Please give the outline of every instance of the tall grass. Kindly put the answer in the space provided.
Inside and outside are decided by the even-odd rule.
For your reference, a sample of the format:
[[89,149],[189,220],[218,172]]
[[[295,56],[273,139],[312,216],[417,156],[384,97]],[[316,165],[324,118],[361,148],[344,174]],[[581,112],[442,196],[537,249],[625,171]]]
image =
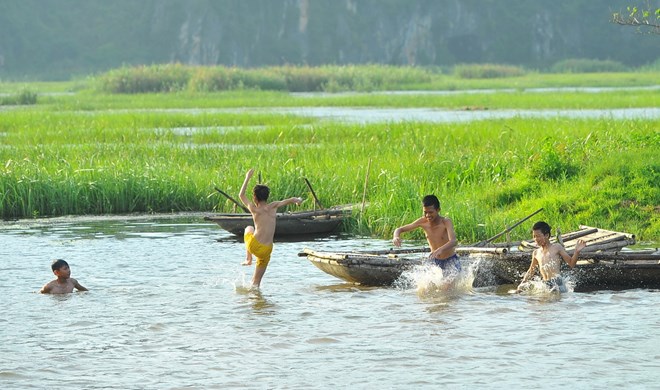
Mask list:
[[457,77],[467,79],[480,79],[503,78],[508,78],[521,76],[525,74],[525,70],[519,66],[496,64],[459,64],[454,67],[454,73]]
[[[434,192],[442,201],[442,212],[454,219],[460,240],[467,242],[483,239],[542,206],[546,210],[540,217],[567,231],[582,223],[633,231],[643,239],[657,239],[660,235],[660,223],[657,206],[660,202],[659,120],[633,121],[554,119],[518,119],[486,121],[463,124],[396,123],[372,125],[352,125],[305,121],[286,116],[241,114],[217,114],[146,111],[89,113],[24,110],[7,112],[0,116],[0,214],[4,218],[73,214],[190,211],[233,211],[232,203],[213,192],[214,185],[232,194],[237,194],[246,170],[255,166],[272,190],[273,199],[297,195],[307,198],[301,208],[313,208],[313,201],[301,177],[308,177],[325,205],[361,202],[368,161],[372,160],[367,197],[370,204],[348,227],[355,233],[389,237],[395,227],[420,215],[420,198]],[[513,234],[528,237],[524,226]],[[410,237],[422,238],[417,232]]]
[[332,92],[353,90],[364,91],[392,89],[415,83],[428,83],[431,78],[431,71],[422,68],[386,66],[382,65],[299,67],[288,66],[247,69],[220,66],[206,67],[199,66],[195,67],[175,64],[132,67],[124,67],[112,70],[97,77],[98,90],[109,93],[138,93],[169,92],[187,90],[199,92],[205,92],[248,89],[299,92],[327,91]]
[[24,89],[19,92],[15,94],[7,96],[1,97],[0,95],[0,106],[5,105],[33,105],[37,103],[37,93],[34,92],[28,89]]
[[627,67],[621,63],[616,61],[610,60],[582,59],[566,59],[568,60],[563,60],[556,63],[550,68],[550,71],[556,73],[595,73],[618,72],[623,72],[628,71]]

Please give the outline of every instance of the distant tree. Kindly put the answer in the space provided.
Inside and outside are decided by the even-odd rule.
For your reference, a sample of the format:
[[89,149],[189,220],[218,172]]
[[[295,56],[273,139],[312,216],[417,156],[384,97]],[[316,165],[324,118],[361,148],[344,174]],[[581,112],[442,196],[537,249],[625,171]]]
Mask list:
[[641,8],[636,6],[631,6],[627,7],[627,12],[617,12],[612,14],[612,22],[621,25],[637,27],[640,32],[644,32],[660,34],[660,7],[653,10],[648,2],[645,8]]

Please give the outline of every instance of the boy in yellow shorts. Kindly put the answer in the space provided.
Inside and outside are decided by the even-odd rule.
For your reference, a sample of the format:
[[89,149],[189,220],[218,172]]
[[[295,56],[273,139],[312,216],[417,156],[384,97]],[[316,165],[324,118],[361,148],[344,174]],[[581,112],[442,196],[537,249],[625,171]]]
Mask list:
[[257,258],[255,270],[253,275],[252,284],[255,287],[259,287],[263,276],[269,263],[273,247],[273,240],[276,224],[276,214],[278,208],[291,204],[295,204],[299,205],[302,201],[300,197],[295,197],[269,203],[267,202],[270,191],[267,186],[258,184],[254,187],[252,200],[248,199],[246,192],[248,184],[254,173],[254,169],[250,169],[247,173],[239,194],[239,198],[246,205],[253,217],[254,226],[247,226],[244,233],[244,238],[246,246],[246,260],[242,265],[251,265],[253,255]]

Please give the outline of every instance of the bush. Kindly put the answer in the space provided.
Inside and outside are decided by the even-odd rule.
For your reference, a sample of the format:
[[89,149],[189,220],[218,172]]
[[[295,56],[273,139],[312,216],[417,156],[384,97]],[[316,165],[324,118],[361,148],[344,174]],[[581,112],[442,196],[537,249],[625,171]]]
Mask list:
[[508,65],[488,64],[461,64],[454,67],[454,73],[458,78],[473,79],[482,79],[497,78],[516,77],[521,76],[525,74],[525,70],[520,67]]
[[192,68],[183,66],[179,64],[169,64],[167,65],[160,65],[129,67],[124,67],[110,71],[100,77],[100,87],[102,91],[113,93],[137,93],[170,92],[184,90],[187,86],[192,72]]
[[553,73],[588,73],[611,72],[623,72],[628,70],[626,66],[619,62],[610,60],[584,59],[568,59],[557,62],[553,65],[550,70]]
[[542,180],[553,181],[560,181],[569,179],[575,176],[579,173],[579,166],[570,162],[570,152],[558,145],[547,143],[543,148],[540,154],[532,156],[532,163],[531,170],[532,174]]
[[31,91],[27,89],[25,89],[15,95],[9,96],[0,99],[0,105],[33,105],[37,103],[37,93]]

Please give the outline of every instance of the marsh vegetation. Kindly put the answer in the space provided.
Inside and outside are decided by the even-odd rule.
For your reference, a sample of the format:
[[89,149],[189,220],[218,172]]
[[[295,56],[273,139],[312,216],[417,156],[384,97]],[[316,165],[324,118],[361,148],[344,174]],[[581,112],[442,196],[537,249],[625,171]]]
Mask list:
[[[642,240],[657,240],[660,235],[660,157],[660,118],[630,119],[513,118],[459,123],[397,122],[359,124],[331,121],[279,113],[271,108],[321,106],[399,108],[422,107],[451,110],[464,110],[659,107],[657,89],[621,89],[596,93],[560,90],[537,93],[510,91],[445,95],[372,93],[300,96],[284,91],[233,90],[220,92],[178,91],[163,93],[112,94],[98,91],[92,80],[29,86],[31,90],[46,91],[34,105],[9,107],[0,112],[0,215],[6,219],[77,214],[164,213],[183,211],[233,211],[234,205],[213,191],[214,186],[236,195],[246,169],[256,167],[277,198],[302,194],[306,199],[301,208],[313,208],[313,200],[302,178],[308,178],[326,205],[362,202],[365,178],[369,177],[366,195],[369,205],[343,228],[352,233],[388,238],[394,227],[419,215],[420,196],[433,192],[441,198],[443,211],[453,218],[461,242],[477,241],[503,230],[505,226],[543,206],[543,218],[567,231],[585,224],[633,232]],[[572,74],[537,77],[520,76],[494,79],[470,79],[470,85],[463,86],[465,79],[445,75],[448,81],[466,88],[509,88],[522,81],[526,88],[571,86]],[[591,85],[587,76],[577,86],[646,87],[651,73],[600,74]],[[2,84],[0,92],[19,90],[26,85]],[[244,107],[265,108],[260,110],[242,111]],[[514,236],[528,237],[526,232],[514,232]]]

